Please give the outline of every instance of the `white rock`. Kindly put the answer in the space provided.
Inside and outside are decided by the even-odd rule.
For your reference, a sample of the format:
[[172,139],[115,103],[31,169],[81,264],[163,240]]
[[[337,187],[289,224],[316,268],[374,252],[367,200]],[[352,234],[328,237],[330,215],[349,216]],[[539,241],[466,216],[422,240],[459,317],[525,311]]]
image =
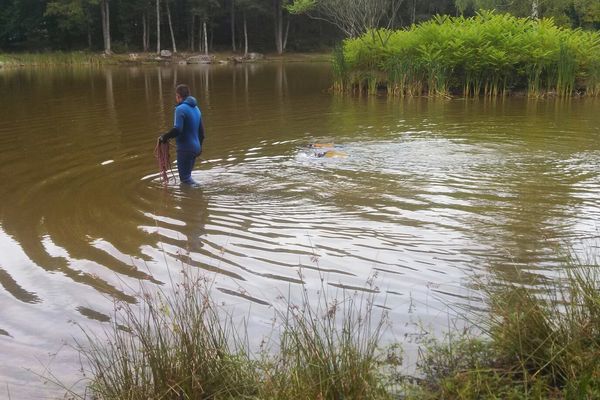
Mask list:
[[187,63],[190,64],[211,64],[215,62],[215,56],[209,55],[200,55],[196,56],[192,56],[188,58],[187,59]]

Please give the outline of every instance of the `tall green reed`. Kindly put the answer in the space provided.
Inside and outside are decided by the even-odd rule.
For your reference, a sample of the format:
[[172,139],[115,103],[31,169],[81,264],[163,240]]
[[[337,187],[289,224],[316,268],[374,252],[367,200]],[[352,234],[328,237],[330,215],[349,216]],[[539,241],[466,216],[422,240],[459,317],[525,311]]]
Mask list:
[[576,78],[577,63],[576,62],[576,54],[568,45],[561,41],[558,60],[556,66],[556,90],[559,96],[564,97],[569,96],[573,92]]
[[248,398],[256,394],[258,378],[246,351],[245,342],[239,338],[231,319],[220,310],[208,296],[210,289],[209,282],[198,276],[186,273],[181,283],[174,283],[173,296],[160,290],[156,292],[142,286],[138,295],[139,305],[120,303],[116,305],[113,323],[102,337],[86,332],[88,342],[80,344],[80,351],[90,369],[91,381],[89,387],[94,398],[101,399],[239,399]]
[[552,19],[533,20],[483,11],[471,18],[440,16],[404,30],[385,31],[386,41],[375,40],[376,35],[368,33],[359,38],[346,40],[343,45],[345,67],[351,77],[345,90],[356,88],[372,92],[374,76],[377,80],[377,86],[387,86],[388,94],[394,96],[417,95],[446,95],[450,93],[471,97],[481,96],[494,97],[517,91],[524,91],[535,97],[554,93],[563,97],[572,95],[576,91],[590,95],[597,95],[597,64],[600,60],[600,33],[568,29],[556,26]]
[[343,46],[339,45],[334,48],[332,56],[332,66],[334,78],[334,90],[339,91],[345,91],[348,86],[348,82],[349,76],[348,66],[346,61]]
[[315,298],[305,290],[300,304],[287,303],[279,315],[281,322],[281,328],[276,356],[267,363],[270,367],[265,370],[265,384],[259,398],[266,399],[392,399],[384,372],[388,366],[396,367],[400,361],[400,357],[395,351],[393,358],[383,353],[380,347],[382,335],[387,323],[387,312],[376,308],[374,291],[359,295],[343,290],[331,297],[324,284]]

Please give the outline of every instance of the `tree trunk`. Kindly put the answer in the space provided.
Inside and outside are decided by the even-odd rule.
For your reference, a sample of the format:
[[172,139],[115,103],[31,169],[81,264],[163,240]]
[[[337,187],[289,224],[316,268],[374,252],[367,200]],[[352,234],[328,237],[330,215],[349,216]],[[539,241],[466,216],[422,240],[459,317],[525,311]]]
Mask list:
[[156,0],[156,14],[157,18],[156,22],[157,30],[157,40],[156,38],[157,44],[157,54],[161,55],[160,54],[161,49],[160,44],[160,0]]
[[88,50],[92,51],[92,43],[93,45],[92,36],[93,38],[92,31],[92,18],[90,10],[86,8],[84,12],[85,13],[85,17],[87,29],[87,40]]
[[190,33],[191,34],[190,43],[191,51],[194,52],[195,48],[195,15],[192,15],[192,19]]
[[146,35],[146,45],[147,51],[150,51],[150,34],[151,36],[150,29],[150,14],[148,13],[146,13],[146,24],[147,28]]
[[109,0],[105,0],[106,14],[106,34],[107,40],[106,38],[107,48],[107,54],[112,54],[111,45],[110,23],[110,15]]
[[248,53],[248,41],[247,22],[246,13],[244,10],[243,15],[243,19],[244,39],[244,57],[247,57]]
[[532,10],[531,17],[534,19],[539,19],[539,0],[533,0],[532,3]]
[[198,35],[199,39],[198,40],[198,52],[201,53],[203,52],[203,24],[199,24],[199,28]]
[[276,50],[279,55],[283,54],[283,20],[282,22],[283,15],[283,11],[282,7],[281,0],[273,0],[274,12],[274,22],[275,34]]
[[147,18],[147,14],[145,13],[144,12],[142,16],[143,34],[142,40],[143,42],[143,52],[147,52],[148,51],[147,40],[148,33]]
[[146,46],[146,34],[147,30],[146,19],[146,15],[144,12],[142,15],[142,44],[143,52],[145,52],[147,51]]
[[169,27],[172,41],[172,45],[173,53],[177,53],[176,44],[173,30],[171,16],[169,4],[169,0],[168,0],[164,3],[166,3],[167,12],[168,20]]
[[417,0],[413,0],[413,4],[411,16],[411,25],[413,25],[415,24],[416,16],[416,4]]
[[208,55],[208,42],[207,29],[207,25],[206,21],[207,20],[203,21],[203,26],[204,44],[204,51],[205,55]]
[[232,47],[232,51],[235,53],[237,50],[236,46],[235,21],[235,0],[231,0],[230,19],[231,17],[231,29]]
[[102,27],[104,46],[104,53],[108,55],[112,54],[111,50],[110,24],[109,0],[101,0],[100,4],[102,21]]
[[287,44],[289,35],[290,21],[290,17],[288,16],[286,24],[285,35],[284,34],[283,44],[282,49],[283,47],[283,51],[285,51],[287,47]]

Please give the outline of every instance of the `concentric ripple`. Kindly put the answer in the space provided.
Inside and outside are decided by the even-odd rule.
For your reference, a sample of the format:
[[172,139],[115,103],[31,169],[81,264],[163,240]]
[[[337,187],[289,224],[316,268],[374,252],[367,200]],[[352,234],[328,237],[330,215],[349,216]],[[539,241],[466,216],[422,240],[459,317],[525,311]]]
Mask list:
[[[259,332],[266,328],[281,295],[297,302],[304,290],[379,292],[377,305],[389,310],[394,322],[393,338],[410,337],[412,323],[418,321],[440,328],[447,324],[448,304],[479,306],[479,298],[469,287],[473,273],[534,277],[553,273],[560,265],[559,249],[565,247],[581,255],[597,248],[600,207],[600,119],[595,100],[567,102],[514,100],[486,101],[393,100],[329,95],[330,67],[318,64],[269,65],[37,70],[0,70],[0,163],[0,196],[0,349],[6,362],[0,365],[0,387],[8,383],[15,398],[41,397],[50,390],[42,385],[31,385],[32,376],[27,370],[63,347],[62,342],[80,334],[74,323],[99,328],[112,319],[113,299],[134,303],[140,283],[168,289],[184,264],[205,272],[212,279],[215,298],[249,312],[250,328]],[[175,180],[165,186],[159,181],[153,151],[156,137],[171,125],[174,84],[187,81],[200,101],[208,131],[205,148],[194,175],[201,188],[181,187]],[[77,380],[75,354],[64,349],[52,358],[61,378]],[[311,144],[328,143],[343,156],[322,158]],[[29,93],[25,98],[10,96],[16,91]]]

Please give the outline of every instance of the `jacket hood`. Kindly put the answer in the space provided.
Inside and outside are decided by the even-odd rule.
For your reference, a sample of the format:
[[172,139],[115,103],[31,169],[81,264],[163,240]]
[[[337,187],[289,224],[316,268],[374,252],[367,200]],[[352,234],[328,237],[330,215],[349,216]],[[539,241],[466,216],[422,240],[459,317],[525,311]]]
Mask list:
[[198,106],[196,105],[198,104],[196,99],[192,96],[188,96],[181,104],[186,104],[193,108],[194,107]]

